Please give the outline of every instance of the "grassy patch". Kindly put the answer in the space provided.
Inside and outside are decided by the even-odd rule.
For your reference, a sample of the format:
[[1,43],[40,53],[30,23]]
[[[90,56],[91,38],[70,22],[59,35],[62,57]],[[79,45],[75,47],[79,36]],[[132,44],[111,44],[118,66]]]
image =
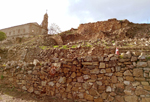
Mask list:
[[67,45],[63,45],[60,49],[68,49]]
[[52,47],[54,48],[58,48],[60,46],[57,45],[55,46]]
[[77,46],[78,45],[74,45],[70,48],[76,48]]
[[48,48],[46,47],[48,46],[39,46],[39,48],[43,49],[43,50]]

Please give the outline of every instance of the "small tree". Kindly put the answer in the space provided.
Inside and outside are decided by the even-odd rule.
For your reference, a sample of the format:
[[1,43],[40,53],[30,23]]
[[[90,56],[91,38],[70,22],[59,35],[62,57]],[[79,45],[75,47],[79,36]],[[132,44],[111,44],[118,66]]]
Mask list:
[[59,27],[59,26],[54,23],[53,22],[49,28],[49,34],[56,34],[61,33],[61,31]]
[[1,41],[7,38],[6,34],[4,32],[0,31],[0,41]]

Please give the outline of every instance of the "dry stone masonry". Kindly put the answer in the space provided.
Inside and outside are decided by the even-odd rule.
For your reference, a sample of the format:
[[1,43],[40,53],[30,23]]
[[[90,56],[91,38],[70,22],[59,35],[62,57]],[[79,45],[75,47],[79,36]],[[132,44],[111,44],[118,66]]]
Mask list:
[[[17,62],[13,61],[6,64],[6,66],[1,66],[2,68],[0,74],[5,78],[1,80],[6,80],[6,83],[10,83],[16,87],[20,88],[22,90],[42,96],[47,95],[53,96],[60,97],[64,99],[74,99],[82,102],[150,102],[150,60],[144,54],[133,52],[126,52],[128,53],[123,53],[119,56],[115,54],[106,54],[99,56],[92,56],[80,57],[67,59],[59,59],[55,60],[54,58],[50,58],[49,62],[44,62],[40,63],[37,59],[33,63]],[[53,65],[56,69],[56,73],[52,76],[50,73],[50,70]]]

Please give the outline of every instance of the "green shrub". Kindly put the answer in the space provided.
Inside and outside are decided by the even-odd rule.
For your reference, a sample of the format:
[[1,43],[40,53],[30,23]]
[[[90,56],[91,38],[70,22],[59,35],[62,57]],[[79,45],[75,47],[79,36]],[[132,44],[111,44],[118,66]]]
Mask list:
[[1,79],[5,78],[3,77],[5,76],[1,75]]
[[6,34],[5,33],[0,31],[0,41],[1,41],[7,38]]

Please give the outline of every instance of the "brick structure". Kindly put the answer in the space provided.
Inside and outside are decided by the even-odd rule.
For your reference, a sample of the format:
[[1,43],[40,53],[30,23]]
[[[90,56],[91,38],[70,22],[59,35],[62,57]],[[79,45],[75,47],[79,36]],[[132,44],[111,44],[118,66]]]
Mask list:
[[41,25],[40,25],[37,23],[36,22],[24,24],[20,25],[7,28],[3,29],[0,29],[0,31],[5,32],[7,36],[8,39],[12,39],[18,37],[28,37],[32,36],[39,35],[47,34],[48,32],[48,27],[47,29],[48,25],[48,15],[47,12],[44,16],[44,18]]

